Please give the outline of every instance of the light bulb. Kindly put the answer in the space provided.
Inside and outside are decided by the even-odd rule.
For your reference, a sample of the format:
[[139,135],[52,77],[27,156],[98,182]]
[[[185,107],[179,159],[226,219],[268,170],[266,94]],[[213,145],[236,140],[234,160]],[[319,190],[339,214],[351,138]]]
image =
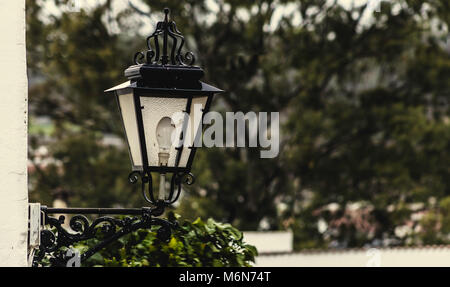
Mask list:
[[[159,150],[158,157],[160,166],[167,166],[170,154],[170,149],[172,145],[172,134],[175,129],[175,125],[172,122],[171,118],[167,117],[163,117],[159,122],[156,129],[156,138],[159,146]],[[161,200],[165,200],[165,174],[163,171],[160,175],[159,198]]]
[[159,122],[156,129],[156,137],[159,147],[159,166],[167,166],[168,162],[170,149],[172,145],[172,134],[175,129],[175,125],[172,123],[171,118],[167,117],[163,117]]

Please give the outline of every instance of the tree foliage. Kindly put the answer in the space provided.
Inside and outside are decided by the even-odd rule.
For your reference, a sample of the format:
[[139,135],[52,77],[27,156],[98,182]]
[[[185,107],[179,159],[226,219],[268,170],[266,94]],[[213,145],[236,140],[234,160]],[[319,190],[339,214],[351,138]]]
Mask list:
[[[27,45],[29,69],[33,80],[30,86],[30,111],[32,116],[50,115],[54,129],[50,134],[36,133],[30,141],[32,148],[47,145],[50,157],[58,160],[31,175],[32,197],[50,201],[49,191],[64,184],[75,191],[71,204],[86,205],[131,205],[141,203],[131,187],[126,186],[127,156],[123,148],[105,147],[101,140],[103,133],[122,135],[114,101],[102,94],[103,90],[123,81],[122,71],[130,65],[132,55],[144,46],[144,35],[139,35],[138,27],[151,23],[149,15],[162,17],[162,8],[168,7],[181,32],[186,36],[188,50],[193,50],[206,73],[205,80],[225,90],[213,108],[220,111],[280,111],[282,123],[280,155],[273,159],[260,159],[259,148],[222,148],[200,149],[196,156],[193,171],[197,178],[196,184],[185,192],[178,209],[187,218],[212,216],[246,230],[292,228],[295,234],[296,248],[433,243],[447,242],[447,217],[450,188],[448,163],[450,146],[448,97],[449,93],[450,63],[448,38],[450,8],[447,0],[399,0],[383,2],[378,13],[367,5],[344,5],[346,1],[272,1],[214,1],[213,7],[206,1],[143,1],[141,6],[130,0],[128,7],[116,15],[111,15],[113,0],[77,13],[64,13],[42,20],[42,8],[34,1],[27,1]],[[291,7],[290,13],[281,14],[283,7]],[[66,1],[55,1],[62,8]]]
[[[157,238],[157,226],[147,229],[142,229],[123,236],[92,256],[83,263],[83,267],[211,267],[250,267],[254,261],[257,251],[255,247],[244,242],[243,233],[228,224],[219,223],[210,218],[206,222],[198,218],[192,222],[186,220],[173,230],[171,237],[166,242]],[[92,239],[85,242],[76,243],[74,247],[82,253],[99,243],[99,239]],[[168,220],[175,221],[179,216],[170,212]],[[41,264],[48,265],[50,261],[46,257]]]

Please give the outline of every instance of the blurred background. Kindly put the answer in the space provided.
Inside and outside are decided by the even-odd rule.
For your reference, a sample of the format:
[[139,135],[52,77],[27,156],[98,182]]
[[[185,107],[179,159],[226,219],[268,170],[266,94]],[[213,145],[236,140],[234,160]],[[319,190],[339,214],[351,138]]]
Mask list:
[[230,223],[241,230],[262,231],[291,230],[294,235],[293,250],[362,247],[411,246],[450,243],[450,43],[449,38],[450,4],[449,0],[395,0],[372,4],[379,1],[275,0],[246,1],[224,0],[186,1],[111,0],[70,1],[58,0],[27,0],[27,53],[29,85],[29,179],[30,201],[49,205],[66,204],[72,207],[139,207],[145,204],[137,187],[129,184],[127,178],[131,168],[116,102],[102,91],[126,80],[122,72],[131,64],[135,52],[144,50],[146,37],[152,33],[157,21],[163,19],[163,7],[170,7],[172,18],[186,38],[186,51],[191,50],[206,73],[204,80],[227,91],[215,98],[212,109],[224,113],[228,111],[280,112],[280,154],[275,159],[261,159],[258,148],[200,148],[193,163],[196,184],[186,187],[175,211],[188,219],[212,217],[218,221]]

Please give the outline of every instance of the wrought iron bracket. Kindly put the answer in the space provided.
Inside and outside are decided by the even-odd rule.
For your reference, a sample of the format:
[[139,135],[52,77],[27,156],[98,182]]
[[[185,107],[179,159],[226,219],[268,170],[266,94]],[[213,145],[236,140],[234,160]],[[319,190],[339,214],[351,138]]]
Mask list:
[[[164,211],[164,206],[160,205],[155,207],[129,208],[131,209],[115,208],[48,208],[45,206],[41,206],[43,225],[47,225],[51,228],[41,230],[41,240],[39,248],[34,257],[33,262],[33,266],[38,266],[38,264],[46,255],[50,255],[50,262],[52,266],[66,266],[67,262],[71,257],[67,256],[67,249],[75,243],[95,238],[99,240],[99,243],[82,254],[80,259],[81,263],[108,245],[123,236],[139,229],[148,229],[154,226],[161,226],[157,231],[157,237],[161,240],[167,240],[170,238],[172,229],[177,227],[178,223],[155,217],[161,215]],[[76,214],[69,220],[70,231],[64,227],[65,217],[66,216],[62,215],[57,218],[50,216],[51,214]],[[90,223],[85,214],[89,214],[106,215],[96,218]],[[131,215],[121,219],[115,218],[108,215]]]
[[[160,226],[157,232],[157,236],[161,241],[170,239],[172,229],[177,227],[179,223],[157,218],[164,213],[165,208],[177,201],[180,195],[182,183],[193,184],[196,178],[190,173],[172,173],[169,196],[164,200],[156,200],[153,191],[151,172],[134,171],[128,176],[130,183],[137,183],[140,179],[143,198],[154,207],[130,208],[49,208],[45,206],[40,207],[41,214],[40,223],[45,227],[40,232],[40,243],[39,248],[34,254],[32,266],[37,266],[46,255],[50,256],[50,262],[52,266],[65,266],[71,257],[67,255],[67,248],[79,242],[95,238],[99,240],[98,244],[81,254],[80,262],[84,261],[111,243],[123,236],[139,229],[148,229],[154,226]],[[70,230],[65,224],[65,216],[61,215],[57,218],[53,214],[75,214],[70,219],[68,226]],[[101,215],[90,223],[86,215]],[[121,219],[110,216],[112,215],[128,215]]]
[[140,180],[141,182],[141,191],[144,198],[147,202],[155,206],[159,207],[163,207],[168,206],[172,204],[177,201],[181,193],[182,189],[182,184],[192,185],[195,181],[195,177],[192,173],[188,172],[179,173],[175,172],[172,173],[172,177],[170,183],[170,189],[168,197],[164,200],[157,200],[154,195],[152,177],[150,171],[134,171],[129,174],[128,178],[130,183],[135,184]]

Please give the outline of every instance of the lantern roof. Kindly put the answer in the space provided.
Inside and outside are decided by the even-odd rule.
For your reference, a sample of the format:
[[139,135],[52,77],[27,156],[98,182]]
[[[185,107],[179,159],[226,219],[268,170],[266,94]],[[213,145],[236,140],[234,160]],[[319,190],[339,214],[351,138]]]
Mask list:
[[107,93],[116,91],[130,88],[145,91],[151,92],[170,93],[176,92],[185,93],[191,93],[195,96],[195,93],[201,94],[202,93],[219,93],[224,91],[214,86],[205,83],[199,80],[200,86],[198,89],[180,88],[165,88],[151,87],[139,86],[136,81],[127,81],[104,91]]
[[[182,50],[185,41],[183,36],[176,26],[175,22],[168,19],[169,9],[164,9],[165,16],[164,20],[157,23],[155,31],[146,39],[147,51],[143,52],[137,52],[134,56],[134,64],[125,70],[124,74],[130,81],[119,85],[105,91],[109,92],[121,89],[131,88],[159,92],[172,92],[175,90],[181,92],[211,92],[216,93],[224,91],[200,81],[204,75],[204,71],[199,67],[193,65],[195,61],[195,57],[193,53],[189,51],[183,55]],[[160,40],[162,40],[162,51],[160,52]]]

